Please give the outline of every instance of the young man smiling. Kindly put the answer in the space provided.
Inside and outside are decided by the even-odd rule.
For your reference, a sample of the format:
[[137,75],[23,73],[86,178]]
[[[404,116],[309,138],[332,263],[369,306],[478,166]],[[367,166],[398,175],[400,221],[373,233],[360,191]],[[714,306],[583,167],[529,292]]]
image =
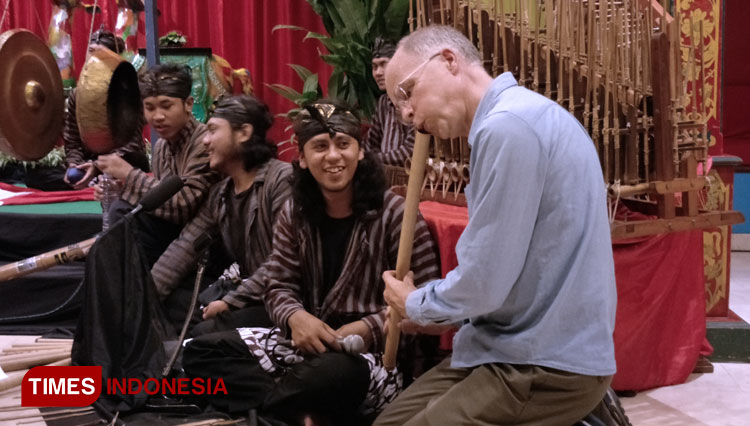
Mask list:
[[[153,265],[164,250],[179,233],[182,227],[194,216],[212,185],[219,179],[218,174],[210,169],[206,150],[202,142],[206,127],[192,117],[193,100],[191,96],[192,80],[189,69],[185,66],[173,64],[163,64],[151,68],[140,79],[140,89],[143,100],[145,119],[161,138],[152,146],[152,176],[134,168],[119,156],[114,154],[99,156],[96,162],[97,168],[113,177],[122,185],[120,198],[110,206],[109,221],[113,224],[133,208],[147,192],[167,176],[176,175],[182,178],[184,186],[178,193],[160,207],[150,213],[137,216],[140,240],[145,250],[149,265]],[[102,197],[102,190],[100,185],[96,191],[98,197]]]
[[[250,383],[262,383],[261,379],[243,376],[251,371],[241,360],[251,357],[248,350],[250,330],[242,330],[216,337],[209,335],[198,337],[186,347],[183,366],[188,374],[203,377],[225,377],[231,402],[218,403],[238,411],[262,404],[267,413],[293,422],[307,415],[320,416],[336,424],[353,425],[358,414],[375,411],[398,391],[398,386],[371,379],[385,373],[375,354],[383,351],[385,308],[381,275],[384,270],[395,267],[405,200],[386,189],[384,171],[371,152],[364,152],[360,144],[360,121],[348,108],[331,102],[321,101],[304,109],[292,124],[300,147],[299,163],[295,164],[292,198],[281,211],[274,232],[273,251],[265,266],[265,303],[270,317],[279,328],[282,339],[290,339],[298,355],[296,361],[281,368],[284,372],[274,387],[256,392],[267,397],[259,399],[243,393]],[[439,276],[437,252],[426,224],[420,217],[416,224],[412,263],[415,282],[420,283]],[[357,334],[364,343],[364,355],[343,354],[340,339]],[[259,345],[272,348],[270,358],[275,360],[277,343]]]
[[266,136],[273,122],[273,116],[263,102],[253,96],[236,96],[220,100],[207,124],[207,131],[202,141],[209,155],[210,168],[228,177],[213,187],[198,213],[184,228],[178,238],[174,240],[152,268],[152,274],[158,295],[164,299],[194,270],[200,253],[196,253],[195,243],[203,234],[219,239],[227,257],[223,259],[213,256],[211,260],[223,260],[222,269],[230,263],[237,261],[241,283],[218,299],[206,304],[202,317],[212,322],[197,325],[193,332],[198,334],[244,326],[270,325],[262,303],[264,272],[260,267],[270,254],[275,219],[282,206],[291,195],[291,164],[276,159],[276,145]]

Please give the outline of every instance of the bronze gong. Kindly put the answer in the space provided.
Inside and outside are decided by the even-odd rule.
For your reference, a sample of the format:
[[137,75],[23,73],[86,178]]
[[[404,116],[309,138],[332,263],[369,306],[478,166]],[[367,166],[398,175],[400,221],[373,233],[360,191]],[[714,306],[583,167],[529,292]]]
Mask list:
[[14,29],[0,34],[0,92],[0,150],[18,159],[26,161],[34,161],[43,157],[52,149],[59,138],[63,124],[64,97],[60,72],[49,47],[38,37],[28,30]]
[[124,145],[136,135],[139,123],[143,116],[143,108],[139,90],[137,73],[132,65],[114,52],[103,47],[91,52],[81,73],[76,93],[76,116],[81,138],[85,146],[91,151],[98,154],[104,154]]

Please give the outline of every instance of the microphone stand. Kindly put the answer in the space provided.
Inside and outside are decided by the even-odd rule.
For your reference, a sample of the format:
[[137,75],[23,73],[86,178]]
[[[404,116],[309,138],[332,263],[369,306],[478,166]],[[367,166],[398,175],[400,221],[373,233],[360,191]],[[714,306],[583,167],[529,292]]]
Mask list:
[[205,269],[209,256],[209,243],[212,239],[203,233],[194,244],[195,247],[202,247],[199,251],[201,254],[199,258],[197,271],[191,300],[183,326],[178,339],[178,342],[162,372],[163,377],[167,376],[170,372],[180,352],[189,326],[194,312],[200,290],[200,286]]

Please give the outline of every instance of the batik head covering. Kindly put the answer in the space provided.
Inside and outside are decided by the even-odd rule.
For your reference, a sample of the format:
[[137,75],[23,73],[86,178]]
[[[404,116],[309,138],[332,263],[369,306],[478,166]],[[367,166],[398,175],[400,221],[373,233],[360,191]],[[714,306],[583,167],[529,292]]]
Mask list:
[[140,91],[143,98],[160,96],[161,95],[179,98],[185,100],[190,96],[192,88],[192,82],[191,71],[188,66],[175,64],[161,64],[153,67],[140,77],[139,82]]
[[326,133],[333,137],[338,133],[344,133],[354,138],[359,142],[361,139],[361,122],[350,108],[340,103],[329,101],[320,101],[304,106],[302,110],[295,118],[293,124],[293,128],[298,140],[299,148],[302,149],[303,145],[313,137],[322,133]]
[[372,53],[373,53],[373,59],[378,58],[390,58],[394,55],[397,48],[397,44],[392,40],[377,37],[375,40]]

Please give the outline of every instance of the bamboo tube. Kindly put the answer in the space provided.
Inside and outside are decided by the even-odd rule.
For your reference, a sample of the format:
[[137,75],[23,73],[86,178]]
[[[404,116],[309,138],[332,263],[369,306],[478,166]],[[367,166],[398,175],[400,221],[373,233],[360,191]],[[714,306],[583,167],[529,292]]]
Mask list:
[[94,237],[87,240],[61,248],[56,249],[36,256],[0,267],[0,281],[5,281],[17,278],[58,265],[86,257],[91,247],[98,237]]
[[506,0],[499,0],[499,5],[500,23],[502,44],[503,66],[503,72],[509,71],[507,52],[507,45],[505,24],[504,1]]
[[500,42],[498,26],[497,0],[492,0],[491,17],[492,15],[491,21],[494,35],[493,52],[493,58],[492,73],[493,77],[499,75],[499,50]]
[[[49,411],[44,413],[36,412],[21,414],[17,414],[6,417],[0,417],[0,421],[18,420],[36,418],[42,418],[46,420],[55,420],[47,417],[56,417],[64,414],[67,415],[71,414],[86,415],[94,412],[93,407],[82,407],[80,408],[72,408]],[[19,410],[24,410],[24,407],[19,407]],[[19,422],[18,424],[23,424]]]
[[63,343],[72,345],[74,341],[73,339],[65,339],[45,338],[39,338],[35,340],[35,343],[40,344],[61,344]]
[[540,36],[539,38],[540,29],[541,15],[539,6],[537,6],[534,17],[535,26],[534,33],[534,43],[532,51],[533,73],[533,78],[532,87],[534,91],[539,91],[539,60]]
[[23,354],[33,354],[48,351],[69,350],[72,348],[69,346],[49,346],[51,347],[35,348],[8,348],[3,350],[0,356],[6,355]]
[[[429,135],[417,131],[412,158],[412,168],[408,182],[404,213],[402,221],[399,248],[396,267],[396,278],[402,280],[409,271],[413,246],[414,234],[418,212],[424,168],[429,148]],[[396,367],[396,357],[398,349],[400,334],[399,324],[402,316],[394,309],[390,310],[390,319],[383,360],[385,368],[390,371]]]
[[573,32],[571,28],[572,18],[571,11],[572,7],[568,6],[566,13],[568,23],[567,24],[566,36],[568,40],[568,82],[568,109],[571,114],[574,114],[575,109],[574,90],[574,83],[573,79],[575,60],[575,40],[571,41],[573,37]]
[[[5,391],[21,385],[23,377],[30,370],[26,369],[25,370],[13,371],[8,373],[5,379],[0,380],[0,393]],[[55,362],[46,365],[48,366],[63,366],[70,365],[71,361],[71,358],[66,358],[56,362]]]
[[414,32],[414,23],[413,4],[413,0],[409,0],[409,17],[408,15],[409,26],[410,32]]
[[31,356],[27,354],[0,356],[0,367],[3,371],[10,372],[16,371],[57,361],[70,357],[70,350],[63,350],[61,351],[51,351],[48,353],[41,353],[37,355]]
[[552,83],[551,66],[551,60],[552,38],[553,33],[552,28],[552,12],[551,1],[548,1],[545,5],[545,36],[546,40],[545,57],[546,61],[545,90],[544,96],[551,100]]
[[556,32],[558,35],[558,74],[557,85],[556,102],[561,106],[564,99],[564,56],[563,52],[565,48],[565,43],[566,41],[564,35],[563,9],[566,3],[567,2],[559,2],[557,9],[557,25]]

